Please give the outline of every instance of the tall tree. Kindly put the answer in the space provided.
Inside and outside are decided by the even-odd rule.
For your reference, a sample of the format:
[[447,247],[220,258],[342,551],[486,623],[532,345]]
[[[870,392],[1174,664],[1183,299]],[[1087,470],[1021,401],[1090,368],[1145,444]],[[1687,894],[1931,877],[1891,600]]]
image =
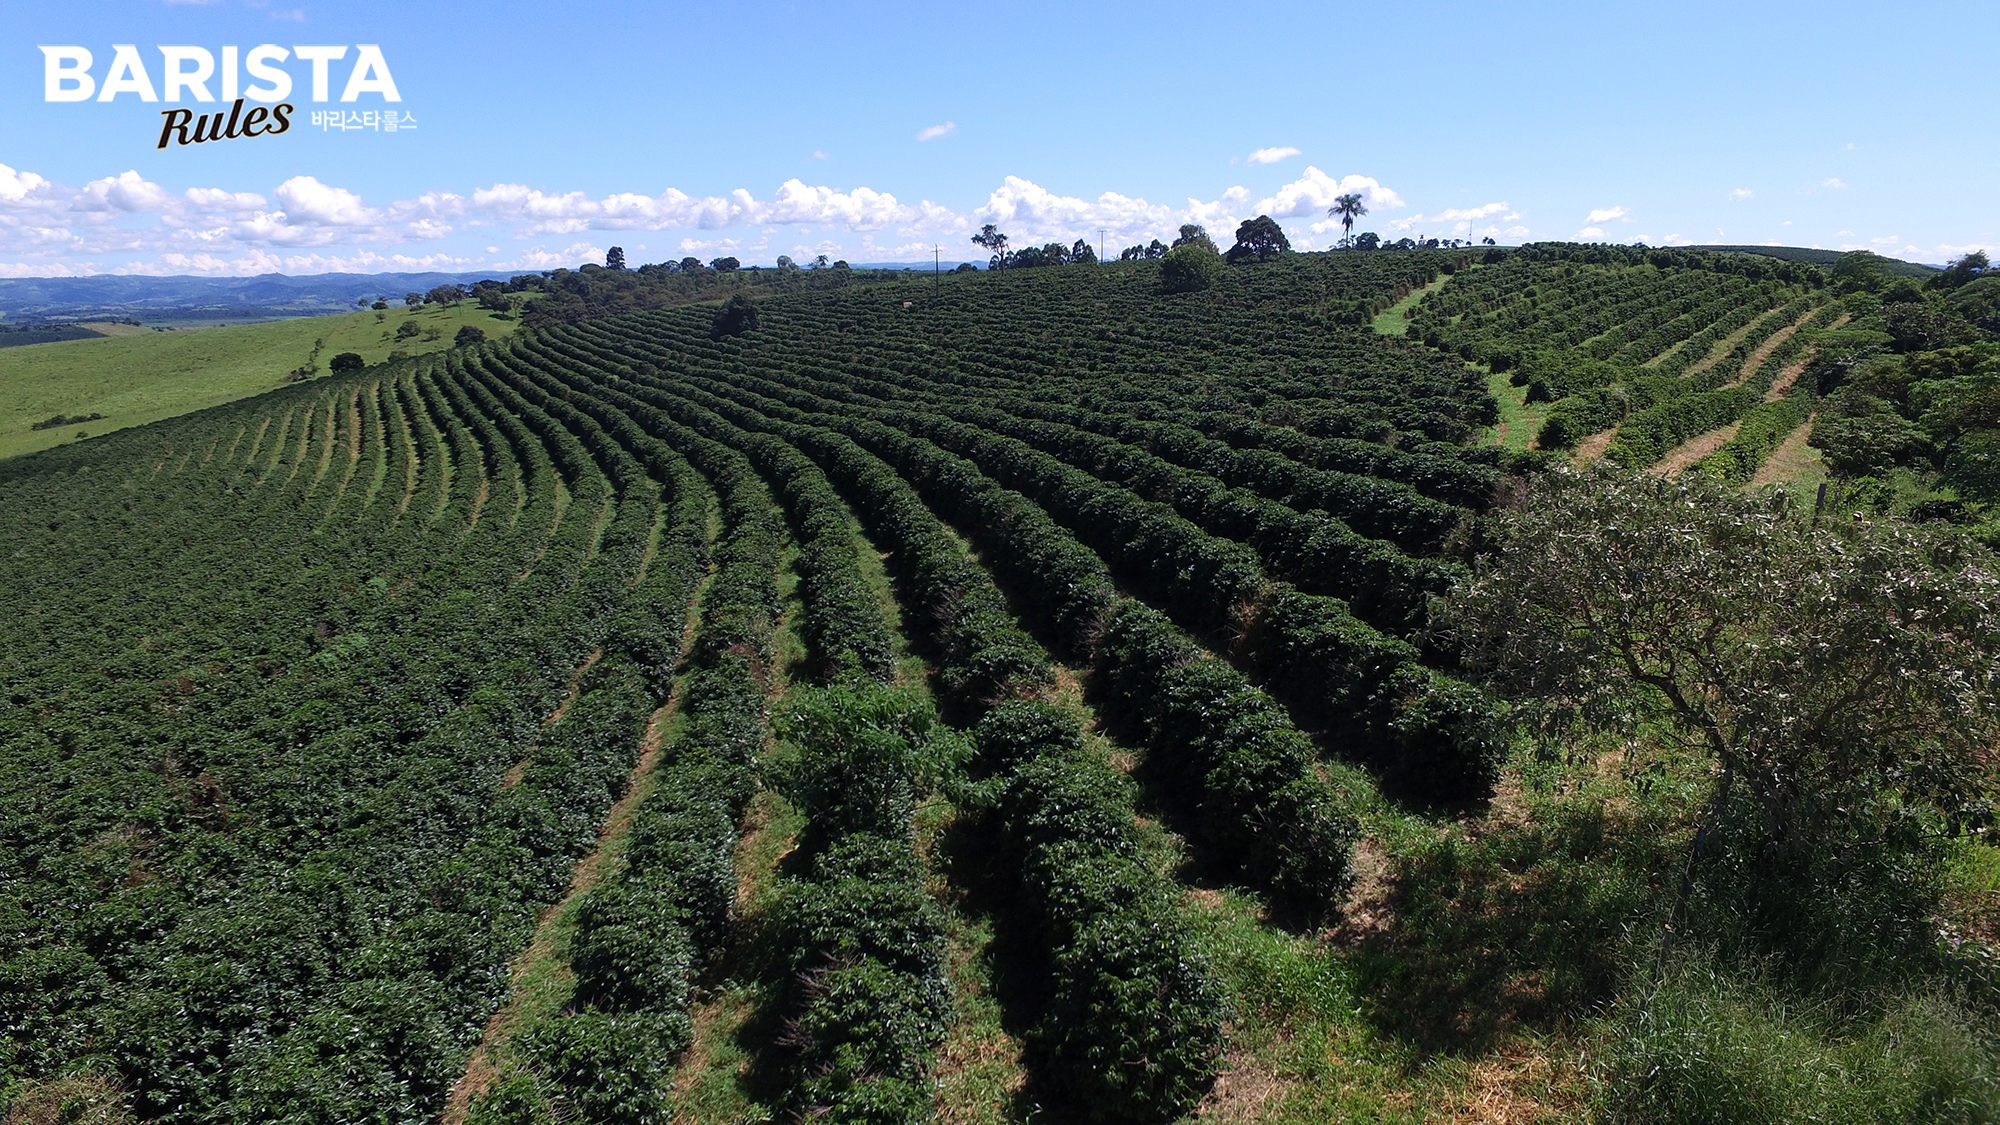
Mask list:
[[1367,214],[1368,210],[1363,201],[1363,197],[1357,193],[1346,193],[1337,197],[1334,205],[1328,209],[1328,217],[1338,217],[1343,225],[1345,236],[1351,238],[1353,224],[1356,219]]
[[1289,242],[1282,228],[1266,214],[1240,223],[1235,235],[1236,241],[1226,256],[1226,261],[1235,264],[1254,258],[1260,262],[1291,250]]
[[1439,629],[1464,644],[1473,667],[1522,705],[1523,716],[1556,731],[1573,724],[1624,732],[1644,727],[1674,732],[1711,762],[1720,806],[1733,787],[1756,804],[1771,838],[1800,840],[1848,818],[1924,804],[1949,820],[1990,806],[2000,790],[1993,747],[2000,738],[2000,577],[1991,555],[1957,534],[1889,519],[1866,523],[1818,519],[1780,494],[1742,494],[1697,472],[1675,479],[1554,470],[1531,483],[1522,512],[1502,517],[1495,529],[1496,553],[1448,600]]
[[1219,255],[1220,251],[1202,225],[1189,223],[1179,227],[1179,235],[1168,249],[1191,245],[1198,246]]
[[985,224],[979,233],[971,237],[972,242],[989,250],[992,256],[989,264],[992,269],[1004,268],[1008,263],[1008,235],[998,231],[995,224]]
[[626,266],[626,259],[624,250],[618,246],[611,246],[607,252],[605,264],[607,269],[616,270],[624,270]]
[[718,340],[725,336],[740,336],[759,327],[760,317],[758,307],[739,291],[717,314],[712,322],[711,337]]

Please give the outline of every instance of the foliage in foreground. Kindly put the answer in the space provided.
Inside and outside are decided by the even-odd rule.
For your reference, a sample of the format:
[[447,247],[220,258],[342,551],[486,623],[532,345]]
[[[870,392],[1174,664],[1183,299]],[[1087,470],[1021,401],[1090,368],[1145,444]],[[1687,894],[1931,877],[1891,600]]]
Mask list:
[[2000,1121],[2000,1053],[1993,1040],[1991,1012],[1976,1012],[1939,995],[1903,994],[1860,1017],[1844,1017],[1828,1003],[1799,999],[1749,973],[1725,971],[1703,957],[1678,959],[1656,989],[1628,1000],[1600,1029],[1598,1077],[1604,1120],[1613,1125],[1777,1125],[1796,1122],[1891,1123],[1917,1122],[1962,1125]]
[[1738,784],[1755,798],[1771,840],[1815,834],[1835,822],[1927,809],[1953,827],[1986,822],[1999,789],[1991,749],[2000,731],[2000,580],[1987,553],[1957,536],[1894,521],[1835,523],[1816,521],[1781,492],[1741,496],[1699,476],[1669,480],[1552,471],[1531,484],[1524,510],[1501,522],[1493,560],[1449,601],[1442,622],[1497,687],[1525,701],[1547,729],[1632,729],[1642,721],[1657,721],[1708,754],[1717,773],[1718,806]]

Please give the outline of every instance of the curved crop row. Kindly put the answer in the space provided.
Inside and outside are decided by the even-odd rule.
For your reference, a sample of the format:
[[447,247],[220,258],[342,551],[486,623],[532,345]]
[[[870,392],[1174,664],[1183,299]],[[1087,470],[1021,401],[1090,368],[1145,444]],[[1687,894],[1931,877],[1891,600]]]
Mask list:
[[[981,770],[1005,778],[1015,814],[1000,829],[1014,848],[1036,830],[1035,862],[1021,869],[1016,896],[1038,922],[1032,948],[1064,950],[1050,968],[1060,999],[1034,1016],[1030,1034],[1037,1069],[1057,1087],[1111,1120],[1165,1120],[1191,1107],[1211,1081],[1221,1041],[1221,995],[1159,878],[1136,861],[1129,789],[1099,761],[1000,761],[982,751]],[[993,585],[896,472],[839,433],[776,425],[774,431],[816,460],[886,547],[917,622],[941,660],[940,679],[959,707],[977,715],[1005,696],[1049,681],[1047,658],[1034,642],[1014,628]],[[1072,815],[1078,807],[1095,808],[1110,824],[1080,838],[1066,826],[1089,829]],[[852,877],[844,855],[815,864],[824,881]],[[878,855],[862,873],[895,874],[895,864]],[[1115,945],[1069,937],[1089,934],[1122,935]],[[837,1091],[852,1075],[837,1068],[827,1071]],[[925,1017],[910,1022],[916,1031],[933,1025]],[[1074,720],[1063,716],[1071,740],[1076,738]],[[825,1085],[809,1085],[809,1092],[825,1098]],[[1017,779],[1032,767],[1038,781]],[[1104,1066],[1107,1053],[1121,1065]]]

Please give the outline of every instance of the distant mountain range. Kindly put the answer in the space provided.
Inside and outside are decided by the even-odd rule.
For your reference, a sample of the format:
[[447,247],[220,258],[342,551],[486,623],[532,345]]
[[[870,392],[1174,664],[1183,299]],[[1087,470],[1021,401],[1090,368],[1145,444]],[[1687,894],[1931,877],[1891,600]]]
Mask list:
[[396,302],[409,291],[423,292],[442,284],[468,284],[484,279],[504,280],[522,271],[509,270],[471,273],[339,273],[293,276],[273,273],[248,277],[225,277],[104,275],[88,277],[0,279],[0,321],[64,321],[172,315],[182,318],[250,319],[259,317],[308,315],[353,309],[361,298],[387,297]]

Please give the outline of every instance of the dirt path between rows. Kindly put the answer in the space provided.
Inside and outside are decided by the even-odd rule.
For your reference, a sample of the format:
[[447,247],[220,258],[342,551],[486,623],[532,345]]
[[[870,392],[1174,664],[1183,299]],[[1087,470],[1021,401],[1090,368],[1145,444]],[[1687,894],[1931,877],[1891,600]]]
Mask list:
[[1579,467],[1586,466],[1602,458],[1614,439],[1617,431],[1617,426],[1584,438],[1577,446],[1572,457],[1574,463]]
[[1729,334],[1712,346],[1708,353],[1681,373],[1681,378],[1690,379],[1721,362],[1738,344],[1779,310],[1773,308],[1760,315],[1749,323]]
[[[1785,395],[1805,371],[1816,354],[1816,350],[1809,346],[1804,355],[1781,371],[1762,400],[1767,403],[1777,401]],[[1851,314],[1843,313],[1825,328],[1829,331],[1837,329],[1845,325],[1851,318]]]
[[[479,1043],[468,1058],[465,1070],[453,1087],[441,1119],[444,1125],[464,1125],[473,1100],[486,1090],[499,1073],[498,1049],[520,1020],[521,984],[534,971],[555,957],[556,923],[602,880],[614,844],[620,843],[629,833],[637,807],[651,792],[643,783],[658,763],[668,721],[680,707],[684,681],[678,677],[668,699],[652,713],[624,794],[614,803],[600,828],[598,846],[575,866],[570,886],[562,899],[542,912],[531,940],[510,966],[510,996],[488,1020]],[[690,603],[681,643],[683,654],[692,647],[699,617],[698,608],[709,579],[705,579]],[[574,684],[570,698],[566,698],[550,721],[557,721],[574,696]],[[576,681],[603,650],[599,648],[576,674]]]
[[1785,437],[1766,459],[1750,482],[1750,487],[1764,487],[1795,478],[1817,453],[1808,444],[1812,432],[1814,417],[1809,417],[1806,421]]
[[1691,467],[1703,458],[1720,449],[1736,436],[1742,424],[1738,421],[1696,437],[1676,447],[1647,471],[1657,476],[1667,476],[1676,475]]
[[1797,322],[1783,327],[1774,332],[1746,358],[1736,375],[1724,387],[1739,386],[1748,381],[1751,377],[1785,341],[1792,337],[1814,313],[1809,312]]

